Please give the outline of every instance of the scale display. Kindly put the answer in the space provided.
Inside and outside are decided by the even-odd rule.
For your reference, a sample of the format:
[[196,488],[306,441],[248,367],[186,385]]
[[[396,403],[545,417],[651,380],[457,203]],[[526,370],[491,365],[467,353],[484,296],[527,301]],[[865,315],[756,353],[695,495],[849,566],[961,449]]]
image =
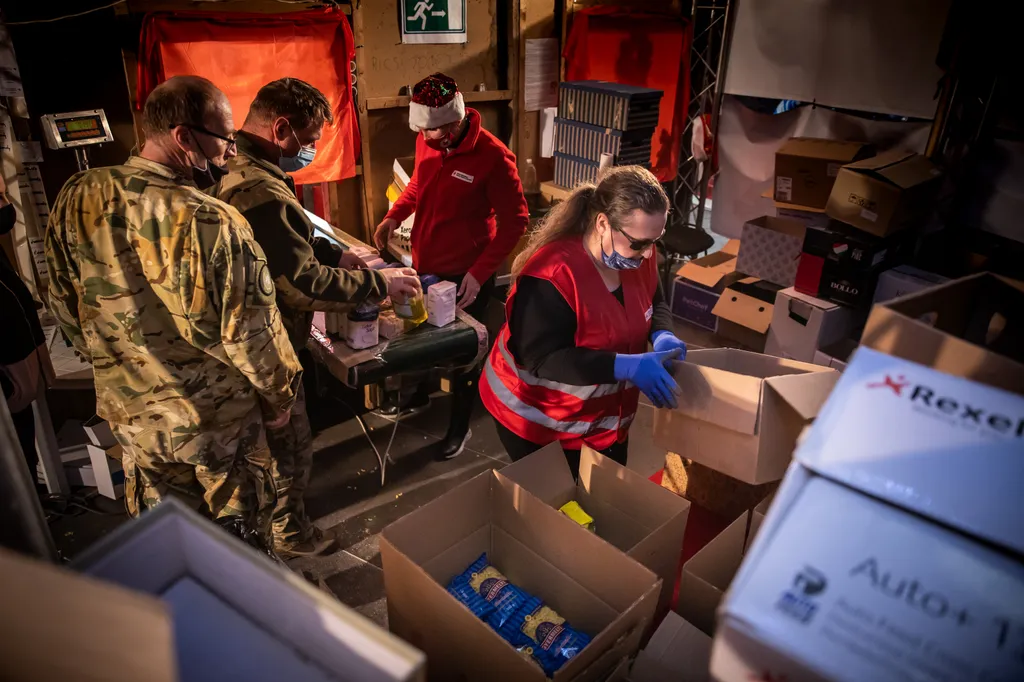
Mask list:
[[41,120],[48,145],[51,149],[60,149],[113,141],[108,122],[102,109],[93,110],[58,114],[44,115]]

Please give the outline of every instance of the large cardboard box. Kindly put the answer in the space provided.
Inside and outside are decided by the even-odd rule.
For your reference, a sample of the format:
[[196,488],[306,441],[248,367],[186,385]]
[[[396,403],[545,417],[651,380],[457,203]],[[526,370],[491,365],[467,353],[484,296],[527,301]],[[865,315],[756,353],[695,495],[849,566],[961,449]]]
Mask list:
[[78,682],[176,682],[178,678],[175,661],[172,623],[168,608],[157,599],[74,573],[69,570],[0,549],[0,601],[4,605],[0,612],[0,678],[12,682],[50,682],[54,680],[74,680]]
[[872,147],[865,143],[802,137],[788,139],[775,154],[775,183],[774,200],[813,208],[824,209],[841,167],[846,164],[870,155],[873,151]]
[[774,302],[781,286],[755,278],[745,278],[727,285],[711,312],[718,318],[718,334],[745,347],[759,352],[764,350],[768,331],[772,319]]
[[885,236],[900,230],[922,226],[933,207],[940,183],[941,170],[925,157],[905,150],[892,150],[873,157],[845,165],[840,170],[828,200],[826,211],[830,217],[877,236]]
[[712,658],[712,675],[723,682],[772,679],[896,682],[909,679],[1024,680],[1024,660],[1020,656],[1020,623],[1024,621],[1024,527],[1015,513],[1024,466],[1020,448],[1024,434],[1024,398],[863,348],[857,352],[801,448],[721,609]]
[[810,227],[824,227],[830,220],[825,212],[824,204],[819,208],[812,207],[774,200],[773,189],[767,189],[762,193],[762,197],[773,201],[776,217],[796,220]]
[[723,531],[695,554],[683,566],[677,608],[678,613],[700,630],[710,636],[714,635],[716,624],[716,613],[723,598],[741,565],[743,558],[758,532],[764,519],[764,513],[757,511],[748,511],[740,516]]
[[775,303],[772,321],[765,348],[765,354],[807,362],[814,362],[816,352],[819,348],[841,340],[853,334],[863,323],[866,313],[801,293],[792,288],[779,291]]
[[423,679],[426,660],[423,654],[308,583],[305,579],[268,559],[172,498],[103,538],[76,559],[73,566],[86,574],[161,598],[173,614],[176,657],[180,679],[200,682],[229,679],[302,680],[308,682],[411,682]]
[[1024,393],[1024,283],[984,273],[957,280],[874,306],[861,339],[861,345],[933,367],[941,371],[1018,393]]
[[486,551],[490,562],[514,584],[542,600],[575,627],[592,637],[591,643],[554,674],[554,681],[603,679],[638,650],[641,637],[651,622],[662,583],[652,572],[582,527],[512,481],[488,470],[386,527],[380,537],[390,628],[396,634],[428,654],[430,680],[505,681],[545,681],[545,674],[445,590],[447,583]]
[[735,271],[736,254],[739,248],[739,240],[729,240],[722,250],[684,263],[677,272],[672,293],[672,311],[675,316],[712,331],[717,331],[718,319],[712,312],[723,290],[729,285],[744,277]]
[[673,373],[678,385],[685,387],[675,410],[656,410],[653,440],[659,446],[751,485],[779,480],[785,472],[801,430],[814,418],[839,376],[835,371],[816,365],[732,349],[691,350],[685,362],[673,364]]
[[796,277],[797,267],[806,228],[805,223],[795,220],[770,216],[763,216],[743,224],[740,245],[735,266],[736,271],[771,282],[784,288],[793,285]]
[[690,506],[689,502],[614,461],[586,447],[581,453],[578,483],[574,481],[561,446],[555,443],[502,469],[498,474],[518,484],[557,510],[566,503],[575,500],[595,521],[596,534],[649,569],[663,581],[656,613],[660,613],[668,607],[678,575],[680,555]]
[[630,682],[710,682],[709,670],[712,639],[674,612],[669,612],[658,627],[647,646],[639,653],[629,676]]
[[924,290],[949,281],[946,277],[925,271],[909,265],[901,265],[883,272],[879,276],[873,299],[874,304],[881,303]]

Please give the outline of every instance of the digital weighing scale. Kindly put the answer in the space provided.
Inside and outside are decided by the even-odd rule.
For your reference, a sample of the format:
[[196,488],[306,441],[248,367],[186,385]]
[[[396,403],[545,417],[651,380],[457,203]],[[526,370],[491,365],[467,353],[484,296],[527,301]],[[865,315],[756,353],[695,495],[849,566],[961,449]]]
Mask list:
[[61,149],[74,148],[80,171],[89,168],[85,146],[113,141],[113,137],[106,117],[102,109],[94,109],[67,113],[43,115],[40,120],[48,146],[52,149]]

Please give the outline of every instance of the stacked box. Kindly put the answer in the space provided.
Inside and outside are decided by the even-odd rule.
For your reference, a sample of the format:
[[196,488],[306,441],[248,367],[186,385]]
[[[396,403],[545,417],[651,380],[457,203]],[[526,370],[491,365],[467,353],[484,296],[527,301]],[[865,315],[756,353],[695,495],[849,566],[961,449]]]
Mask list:
[[599,162],[603,153],[615,156],[617,165],[635,164],[648,165],[650,158],[653,129],[646,129],[638,131],[622,131],[555,117],[555,152]]
[[558,117],[616,130],[625,131],[656,127],[659,116],[659,108],[663,91],[603,81],[577,81],[560,83],[560,91]]

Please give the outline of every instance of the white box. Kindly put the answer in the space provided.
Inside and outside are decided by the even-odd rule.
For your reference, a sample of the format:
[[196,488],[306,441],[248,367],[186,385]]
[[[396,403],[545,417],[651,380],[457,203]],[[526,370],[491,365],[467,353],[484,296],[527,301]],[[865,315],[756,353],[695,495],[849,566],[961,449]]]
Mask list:
[[873,300],[875,304],[895,299],[902,296],[918,292],[949,281],[948,278],[907,265],[903,265],[886,271],[880,274],[876,287]]
[[457,306],[457,288],[454,282],[442,281],[430,286],[426,293],[426,305],[428,316],[427,323],[437,327],[443,327],[455,321]]
[[77,558],[73,565],[82,572],[147,594],[158,595],[171,606],[174,622],[176,655],[181,679],[193,682],[214,682],[226,679],[387,682],[424,680],[425,663],[423,654],[340,603],[202,518],[172,498],[106,536]]
[[644,649],[639,653],[629,676],[630,682],[706,682],[710,680],[709,667],[712,639],[677,614],[669,611]]
[[1019,560],[1024,534],[1017,506],[1024,473],[1024,398],[863,348],[857,351],[811,430],[807,433],[755,541],[721,608],[711,664],[713,678],[722,682],[768,679],[858,681],[1024,680],[1024,564]]
[[111,499],[118,499],[124,496],[125,475],[122,464],[123,451],[119,444],[105,450],[89,443],[87,447],[91,464],[91,472],[94,479],[94,484],[100,494]]
[[846,338],[854,333],[859,325],[866,320],[867,311],[859,311],[798,292],[791,287],[782,290],[777,294],[765,347],[765,354],[806,362],[815,362],[815,353],[818,349]]
[[103,449],[108,449],[118,444],[114,435],[108,422],[99,417],[94,415],[82,425],[90,441],[93,445]]

